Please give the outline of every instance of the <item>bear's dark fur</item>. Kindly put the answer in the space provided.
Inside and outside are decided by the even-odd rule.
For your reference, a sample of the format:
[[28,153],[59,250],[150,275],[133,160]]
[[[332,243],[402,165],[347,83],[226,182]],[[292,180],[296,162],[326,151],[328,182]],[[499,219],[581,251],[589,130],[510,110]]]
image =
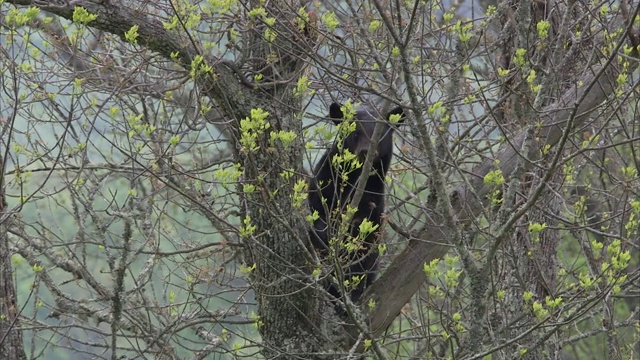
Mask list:
[[[358,110],[354,117],[355,130],[349,134],[339,134],[332,147],[326,151],[316,166],[310,183],[309,202],[311,212],[317,211],[319,215],[310,233],[311,240],[322,256],[326,256],[330,247],[329,240],[338,236],[341,216],[357,191],[357,183],[362,171],[362,166],[345,174],[344,166],[340,167],[333,159],[336,155],[340,156],[346,150],[355,155],[360,163],[364,164],[376,124],[376,116],[365,110]],[[341,244],[335,248],[343,269],[344,279],[351,281],[353,276],[363,276],[359,283],[351,289],[351,298],[354,302],[359,300],[365,289],[374,282],[378,256],[378,235],[384,209],[384,199],[385,179],[393,154],[393,129],[388,120],[384,125],[383,131],[377,146],[370,172],[363,193],[349,227],[349,235],[354,238],[358,236],[360,223],[366,218],[379,228],[365,237],[358,249],[348,253]],[[340,104],[334,103],[330,106],[329,116],[337,126],[344,121],[344,115]],[[393,113],[401,116],[400,122],[405,119],[402,107],[396,107],[388,113],[387,120]],[[340,298],[340,292],[334,285],[329,285],[326,290],[336,298]],[[343,242],[347,239],[343,237],[338,241]]]

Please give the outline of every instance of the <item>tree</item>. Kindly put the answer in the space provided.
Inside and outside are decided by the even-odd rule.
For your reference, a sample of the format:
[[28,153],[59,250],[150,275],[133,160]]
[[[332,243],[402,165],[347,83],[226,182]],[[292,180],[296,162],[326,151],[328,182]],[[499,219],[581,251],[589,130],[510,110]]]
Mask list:
[[[560,357],[623,359],[638,353],[638,258],[640,219],[638,87],[639,3],[505,2],[475,6],[437,2],[162,1],[156,2],[14,0],[1,4],[3,166],[4,193],[1,283],[4,288],[0,329],[3,344],[13,344],[11,358],[43,356],[204,358],[216,352],[227,357],[302,358],[356,358],[363,352],[375,358],[556,358]],[[308,240],[310,214],[306,206],[307,171],[336,135],[321,119],[331,99],[365,107],[380,115],[393,103],[405,106],[408,125],[398,129],[397,160],[389,174],[387,216],[380,251],[386,269],[359,304],[345,303],[346,315],[333,313],[334,303],[323,291],[323,283],[335,280],[340,261],[317,257]],[[16,350],[24,332],[25,353]]]
[[[25,355],[23,349],[22,333],[20,329],[20,324],[18,316],[18,309],[16,305],[16,300],[15,287],[12,275],[12,268],[9,262],[9,256],[3,256],[0,266],[0,287],[2,291],[0,298],[0,313],[2,317],[0,324],[0,343],[8,345],[0,348],[0,357],[10,359],[24,359]],[[0,254],[9,254],[9,245],[6,228],[3,224],[0,228]],[[7,206],[4,194],[4,175],[0,179],[0,215],[4,219],[5,210]],[[0,164],[4,165],[3,157],[0,156]]]

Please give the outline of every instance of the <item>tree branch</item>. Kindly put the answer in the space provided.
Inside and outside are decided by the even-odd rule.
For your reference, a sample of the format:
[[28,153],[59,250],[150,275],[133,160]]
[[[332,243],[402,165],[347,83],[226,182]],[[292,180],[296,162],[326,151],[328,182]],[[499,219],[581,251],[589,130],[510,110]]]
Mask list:
[[71,21],[76,7],[82,7],[92,14],[97,15],[96,20],[89,22],[87,26],[119,36],[126,41],[124,34],[134,26],[138,26],[138,32],[137,44],[157,53],[188,70],[195,57],[199,55],[204,56],[208,65],[212,66],[213,71],[205,76],[199,76],[195,79],[197,84],[211,97],[217,101],[226,116],[237,118],[242,118],[246,116],[244,104],[246,100],[242,92],[246,90],[245,82],[239,80],[232,66],[227,62],[207,54],[202,54],[197,45],[175,32],[167,31],[160,20],[149,17],[145,11],[133,9],[120,5],[115,5],[108,1],[94,2],[83,0],[71,1],[60,4],[53,1],[49,2],[25,0],[10,0],[9,3],[25,6],[34,6]]
[[[365,295],[365,305],[372,298],[376,305],[371,314],[371,331],[379,336],[394,320],[401,310],[427,279],[423,271],[423,264],[444,256],[451,247],[447,241],[450,237],[442,215],[432,212],[418,235],[410,240],[408,245],[393,261],[387,270]],[[575,86],[566,92],[561,100],[547,107],[542,113],[546,118],[540,131],[538,146],[533,146],[525,159],[526,166],[531,167],[533,162],[545,147],[555,145],[560,139],[564,130],[563,126],[573,117],[573,129],[581,126],[590,116],[613,92],[618,72],[614,66],[608,64],[589,74],[582,82],[583,86]],[[505,177],[509,177],[514,171],[521,155],[519,151],[526,136],[526,129],[499,152],[496,159],[487,159],[472,171],[473,177],[469,182],[475,192],[464,186],[453,192],[451,200],[460,221],[467,224],[479,214],[490,190],[483,180],[485,175],[496,168],[497,164]]]

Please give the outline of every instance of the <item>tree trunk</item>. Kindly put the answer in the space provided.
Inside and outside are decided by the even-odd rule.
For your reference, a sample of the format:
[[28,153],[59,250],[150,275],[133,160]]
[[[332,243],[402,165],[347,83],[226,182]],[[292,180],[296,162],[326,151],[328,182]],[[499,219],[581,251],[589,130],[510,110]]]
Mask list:
[[16,294],[13,278],[11,263],[11,255],[9,249],[6,224],[7,222],[6,211],[7,205],[5,200],[4,187],[4,164],[2,156],[0,154],[0,169],[2,169],[2,173],[0,173],[0,359],[13,360],[22,359],[26,359],[26,355],[24,351],[22,335],[19,321]]
[[[265,344],[265,358],[288,358],[296,355],[308,358],[309,354],[320,350],[313,341],[318,335],[317,327],[319,314],[318,303],[313,296],[313,288],[310,283],[311,261],[310,253],[304,244],[307,242],[306,201],[296,203],[292,190],[297,182],[302,181],[302,157],[300,136],[292,145],[286,146],[278,141],[270,142],[270,132],[291,131],[296,134],[301,134],[301,123],[294,115],[293,107],[282,106],[279,101],[277,106],[265,107],[269,114],[265,123],[270,124],[270,128],[257,135],[260,148],[270,147],[270,151],[253,151],[243,148],[242,163],[245,171],[239,190],[245,199],[244,220],[245,265],[251,273],[250,279],[258,301],[259,317],[257,324]],[[250,192],[246,188],[256,186]]]
[[[301,97],[294,95],[293,89],[305,64],[301,59],[305,58],[309,39],[304,29],[292,28],[294,14],[281,12],[287,5],[281,1],[274,1],[265,8],[277,21],[272,27],[277,30],[277,46],[273,46],[270,40],[265,41],[266,25],[259,22],[255,24],[249,41],[253,60],[251,72],[263,78],[256,88],[246,92],[253,105],[245,108],[247,119],[236,119],[236,129],[242,147],[237,154],[244,173],[238,187],[244,205],[242,234],[245,247],[245,266],[251,274],[249,278],[258,303],[258,316],[257,325],[264,343],[263,354],[267,359],[313,358],[310,354],[327,351],[327,341],[323,340],[319,326],[322,322],[311,274],[314,262],[308,236],[306,189],[297,191],[295,185],[306,184],[303,167],[304,143],[302,138]],[[262,122],[259,108],[268,113]]]

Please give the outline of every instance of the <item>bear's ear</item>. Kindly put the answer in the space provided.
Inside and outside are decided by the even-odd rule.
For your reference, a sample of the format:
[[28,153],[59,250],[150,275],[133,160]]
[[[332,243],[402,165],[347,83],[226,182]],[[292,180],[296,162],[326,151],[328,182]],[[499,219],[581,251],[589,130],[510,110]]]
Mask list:
[[340,123],[344,119],[344,115],[341,109],[341,104],[335,102],[330,105],[329,117],[333,120],[333,121],[336,125]]
[[398,106],[390,111],[387,116],[388,121],[392,115],[400,115],[400,119],[396,122],[399,124],[403,122],[405,120],[406,116],[402,107]]

